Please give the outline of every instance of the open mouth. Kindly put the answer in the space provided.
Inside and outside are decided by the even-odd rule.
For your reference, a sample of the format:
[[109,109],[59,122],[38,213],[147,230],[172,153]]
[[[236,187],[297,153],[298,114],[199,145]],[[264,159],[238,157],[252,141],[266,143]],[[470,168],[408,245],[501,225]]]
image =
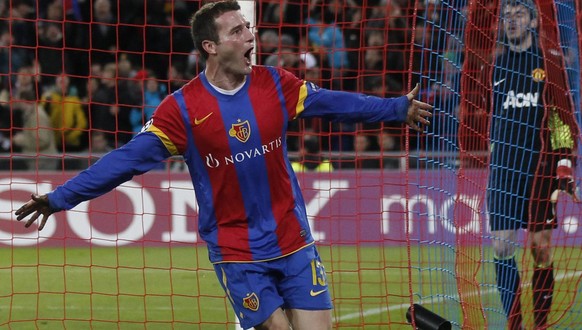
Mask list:
[[254,48],[252,48],[248,49],[244,54],[245,59],[246,58],[249,63],[251,63],[251,54]]

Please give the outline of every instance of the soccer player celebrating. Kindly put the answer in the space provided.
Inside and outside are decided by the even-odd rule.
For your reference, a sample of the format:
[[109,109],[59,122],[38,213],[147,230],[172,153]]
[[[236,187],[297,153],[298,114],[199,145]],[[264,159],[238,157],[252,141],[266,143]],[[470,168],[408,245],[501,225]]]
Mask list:
[[79,203],[99,196],[128,180],[153,168],[162,161],[173,155],[182,155],[189,168],[199,209],[199,233],[206,243],[218,278],[244,328],[271,329],[287,329],[290,323],[294,329],[329,329],[332,325],[330,309],[332,305],[324,268],[314,244],[308,223],[304,201],[287,155],[285,135],[288,121],[300,117],[322,116],[340,121],[402,121],[418,131],[428,124],[432,106],[414,99],[418,92],[418,86],[405,96],[386,99],[359,94],[327,90],[302,80],[279,68],[251,65],[251,59],[255,38],[236,1],[220,1],[206,4],[192,17],[191,30],[195,46],[206,60],[206,70],[166,98],[157,108],[152,118],[128,144],[107,154],[92,166],[46,195],[36,195],[16,211],[17,221],[32,215],[26,223],[26,228],[40,218],[39,231],[43,228],[49,216],[54,212],[71,209]]
[[[535,32],[538,26],[537,8],[531,0],[509,0],[502,7],[502,27],[507,45],[501,54],[496,57],[493,75],[493,108],[490,138],[491,148],[487,203],[492,233],[497,284],[504,310],[508,319],[508,329],[522,329],[520,294],[520,277],[515,257],[517,243],[517,230],[521,228],[527,229],[534,265],[532,282],[535,329],[546,328],[552,300],[554,281],[553,267],[550,248],[552,232],[557,226],[551,195],[553,191],[564,190],[574,196],[575,187],[573,177],[575,138],[573,129],[570,125],[575,122],[574,118],[564,118],[569,109],[561,113],[553,106],[557,100],[549,100],[545,91],[548,74],[544,70],[544,54],[537,44]],[[564,92],[558,97],[568,97]]]

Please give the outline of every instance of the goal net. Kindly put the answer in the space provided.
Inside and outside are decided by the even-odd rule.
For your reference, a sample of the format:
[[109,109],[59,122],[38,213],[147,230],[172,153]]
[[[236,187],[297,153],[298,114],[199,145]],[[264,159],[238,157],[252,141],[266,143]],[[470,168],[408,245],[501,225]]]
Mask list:
[[[504,0],[363,0],[238,0],[256,35],[255,63],[281,67],[324,88],[388,97],[403,96],[419,83],[419,99],[434,105],[434,116],[425,131],[419,134],[398,123],[348,124],[319,119],[299,119],[289,124],[286,146],[303,191],[311,228],[324,264],[332,296],[334,329],[410,329],[406,311],[418,303],[462,329],[505,328],[508,323],[501,292],[512,285],[498,279],[500,252],[494,248],[496,234],[490,230],[491,208],[514,210],[525,203],[515,190],[555,177],[554,172],[527,176],[547,158],[570,159],[576,183],[581,176],[579,150],[582,5],[577,1],[510,1],[514,4],[534,5],[538,23],[530,29],[539,48],[526,50],[525,57],[541,66],[522,74],[519,61],[503,61],[514,40],[505,35]],[[52,215],[42,232],[15,221],[14,211],[33,194],[49,192],[137,134],[163,99],[206,68],[190,38],[189,18],[206,0],[135,1],[95,0],[14,0],[0,2],[0,220],[0,328],[171,328],[234,329],[241,328],[208,259],[206,246],[197,233],[198,211],[190,177],[181,158],[172,158],[149,173],[136,177],[107,194],[68,211]],[[552,208],[558,222],[551,238],[554,283],[548,323],[555,329],[582,329],[582,256],[581,204],[561,192]],[[511,241],[496,239],[511,248],[521,282],[517,293],[525,328],[533,328],[536,307],[532,277],[539,266],[530,251],[532,237],[520,229]],[[572,144],[552,149],[551,132],[570,135]],[[543,82],[544,88],[526,94],[522,85]],[[503,170],[497,188],[491,186],[492,169]],[[494,201],[490,193],[504,191],[501,186],[509,191]],[[531,205],[541,201],[540,195],[531,195]],[[531,209],[518,213],[530,217]]]

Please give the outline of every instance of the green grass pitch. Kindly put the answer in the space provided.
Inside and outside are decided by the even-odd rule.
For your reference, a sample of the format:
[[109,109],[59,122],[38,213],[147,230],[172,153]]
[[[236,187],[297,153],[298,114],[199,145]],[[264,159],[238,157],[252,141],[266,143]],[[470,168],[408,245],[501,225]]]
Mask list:
[[[31,248],[15,248],[0,248],[0,329],[235,329],[235,317],[208,261],[205,247]],[[340,247],[318,246],[326,268],[335,308],[334,313],[335,327],[343,329],[412,329],[405,321],[405,313],[412,300],[450,319],[457,329],[462,321],[454,269],[454,252],[452,248],[438,245],[422,245],[410,247]],[[573,265],[566,260],[568,255],[575,256],[569,260],[579,260],[580,248],[563,248],[556,251],[558,269],[553,319],[559,320],[556,328],[569,329],[572,325],[582,326],[580,287],[581,265]],[[481,287],[481,299],[490,329],[502,328],[504,324],[496,292],[492,265],[483,262],[476,279]],[[532,309],[524,297],[524,311]],[[489,250],[483,250],[484,261],[488,259]],[[532,277],[526,270],[524,276]]]

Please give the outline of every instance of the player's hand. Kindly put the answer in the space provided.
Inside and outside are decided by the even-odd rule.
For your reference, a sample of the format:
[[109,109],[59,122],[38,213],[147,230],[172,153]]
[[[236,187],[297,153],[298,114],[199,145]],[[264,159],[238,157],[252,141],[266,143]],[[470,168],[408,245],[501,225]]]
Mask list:
[[578,188],[574,179],[573,174],[572,164],[571,160],[567,159],[562,159],[557,163],[556,178],[558,182],[558,190],[552,194],[552,200],[553,202],[557,201],[557,194],[561,191],[566,193],[572,197],[575,202],[580,202]]
[[407,94],[407,97],[409,101],[409,105],[408,110],[406,121],[405,121],[408,126],[417,131],[422,131],[422,125],[430,125],[430,121],[426,118],[433,117],[432,112],[428,111],[433,109],[433,106],[427,103],[422,102],[415,99],[417,97],[419,90],[419,84],[417,84],[412,91]]
[[50,215],[54,213],[54,212],[50,207],[47,194],[42,195],[32,194],[30,200],[18,209],[15,213],[19,222],[31,214],[33,214],[31,218],[26,222],[25,227],[28,228],[42,215],[42,218],[38,229],[39,231],[43,229]]

